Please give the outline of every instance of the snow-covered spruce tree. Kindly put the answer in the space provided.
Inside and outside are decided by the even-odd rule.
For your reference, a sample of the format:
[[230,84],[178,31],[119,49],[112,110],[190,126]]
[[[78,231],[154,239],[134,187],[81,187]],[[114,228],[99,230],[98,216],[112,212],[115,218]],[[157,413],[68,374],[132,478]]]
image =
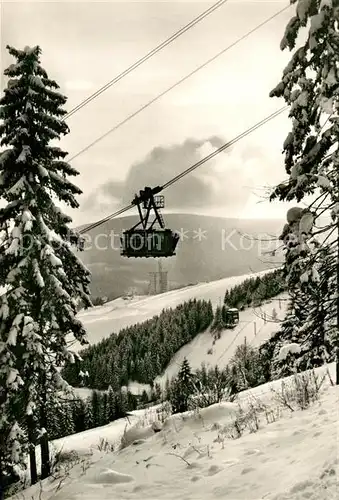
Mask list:
[[173,382],[171,389],[171,393],[170,402],[172,406],[173,413],[181,413],[187,411],[189,406],[189,399],[193,392],[193,376],[190,365],[187,359],[184,358],[179,371],[177,378]]
[[245,338],[245,342],[237,347],[233,356],[230,361],[229,365],[234,384],[239,392],[264,383],[264,378],[261,369],[258,350],[247,343]]
[[286,253],[284,271],[290,298],[290,305],[288,313],[281,326],[280,330],[269,342],[275,344],[271,366],[273,378],[280,378],[296,371],[302,371],[309,368],[320,366],[325,362],[334,360],[334,343],[335,331],[333,327],[333,323],[335,312],[333,306],[335,271],[336,260],[331,245],[322,246],[313,236],[314,232],[313,215],[307,210],[296,207],[289,210],[287,216],[288,224],[285,225],[281,239],[283,239]]
[[[211,330],[216,333],[216,337],[218,338],[218,333],[220,333],[223,329],[225,327],[224,323],[223,314],[223,309],[221,306],[217,306],[216,311],[214,316],[214,320],[212,324]],[[224,309],[225,311],[225,306]],[[220,339],[220,334],[219,337]]]
[[301,277],[301,280],[306,280],[306,283],[302,282],[301,289],[305,288],[305,294],[307,297],[307,315],[304,322],[299,331],[299,339],[302,339],[301,350],[301,356],[296,365],[298,371],[302,371],[309,368],[320,366],[325,362],[331,362],[335,360],[336,313],[333,307],[333,298],[336,292],[336,277],[334,273],[334,268],[336,264],[336,255],[332,249],[319,247],[319,262],[317,266],[318,277],[309,282],[309,272]]
[[[266,381],[277,379],[293,374],[297,371],[296,364],[300,355],[300,345],[303,340],[300,334],[300,330],[306,320],[307,314],[306,308],[307,306],[306,300],[302,303],[302,296],[295,293],[290,295],[290,299],[285,317],[281,324],[280,329],[266,342],[261,346],[259,350],[261,358],[268,364],[265,376]],[[290,352],[285,348],[290,345]]]
[[47,421],[46,409],[47,386],[51,393],[64,386],[57,368],[72,357],[66,338],[71,334],[82,344],[86,344],[86,333],[80,321],[76,319],[76,303],[80,296],[85,306],[90,305],[89,294],[90,275],[72,250],[72,243],[80,248],[81,242],[79,235],[68,228],[71,218],[63,213],[55,204],[54,200],[65,203],[74,209],[79,206],[74,196],[82,192],[66,178],[78,173],[62,159],[68,154],[50,143],[68,133],[68,127],[61,119],[66,113],[62,108],[67,99],[57,91],[58,85],[48,78],[46,71],[41,67],[39,58],[41,51],[39,47],[17,50],[11,46],[7,48],[16,61],[3,72],[9,78],[7,87],[0,101],[0,144],[3,149],[0,155],[0,198],[6,207],[0,209],[0,285],[6,289],[0,300],[0,479],[13,464],[21,463],[29,445],[29,426],[31,421],[37,420],[43,438],[42,477],[49,473],[48,443],[44,429]]
[[[312,220],[313,228],[318,228],[310,235],[301,237],[297,247],[306,251],[306,255],[299,255],[293,263],[303,269],[301,276],[306,276],[311,289],[318,281],[317,273],[313,271],[315,264],[320,262],[322,253],[318,251],[308,252],[308,239],[322,233],[321,248],[332,254],[336,253],[336,259],[327,270],[326,275],[334,274],[338,279],[339,176],[339,0],[290,0],[296,4],[296,13],[288,24],[280,48],[294,50],[299,32],[304,27],[307,31],[306,42],[296,49],[290,62],[284,71],[282,80],[271,93],[271,97],[283,97],[290,108],[289,116],[292,120],[292,129],[284,142],[285,166],[288,177],[287,181],[277,186],[270,199],[293,200],[301,201],[306,195],[314,195],[315,200],[308,207]],[[337,383],[339,383],[338,362],[339,296],[336,290],[331,296],[326,308],[330,315],[336,315],[336,330],[333,334],[337,359]],[[320,228],[321,216],[329,216],[329,220]]]

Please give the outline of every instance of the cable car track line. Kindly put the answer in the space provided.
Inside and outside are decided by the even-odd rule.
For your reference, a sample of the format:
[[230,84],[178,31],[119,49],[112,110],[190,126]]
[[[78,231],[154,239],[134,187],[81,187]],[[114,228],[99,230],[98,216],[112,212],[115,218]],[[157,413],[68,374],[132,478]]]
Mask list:
[[239,331],[235,336],[231,342],[222,353],[217,360],[217,362],[221,360],[228,351],[231,348],[235,341],[238,337],[248,325],[251,322],[249,321],[247,322],[245,322],[245,324]]
[[71,157],[68,161],[69,163],[81,155],[100,142],[109,135],[117,130],[136,116],[143,111],[159,100],[172,90],[174,89],[204,68],[209,64],[213,62],[232,48],[258,30],[286,10],[290,8],[290,4],[288,6],[280,10],[270,17],[242,36],[225,48],[196,68],[188,74],[159,94],[144,105],[121,121],[80,151]]
[[133,208],[135,208],[133,204],[128,205],[128,206],[117,211],[103,219],[96,222],[78,231],[79,234],[84,234],[89,231],[96,228],[97,227],[120,215]]
[[[286,105],[265,118],[236,137],[202,159],[170,180],[162,186],[159,192],[167,188],[208,161],[227,149],[242,139],[270,121],[271,120],[278,116],[290,107]],[[132,202],[129,206],[123,208],[101,220],[79,231],[79,234],[83,234],[88,231],[96,227],[129,210],[136,206]]]
[[62,120],[66,120],[83,107],[99,96],[109,88],[119,81],[164,48],[192,28],[209,15],[225,4],[229,0],[220,0],[214,4],[179,30],[148,53],[110,81],[72,109]]

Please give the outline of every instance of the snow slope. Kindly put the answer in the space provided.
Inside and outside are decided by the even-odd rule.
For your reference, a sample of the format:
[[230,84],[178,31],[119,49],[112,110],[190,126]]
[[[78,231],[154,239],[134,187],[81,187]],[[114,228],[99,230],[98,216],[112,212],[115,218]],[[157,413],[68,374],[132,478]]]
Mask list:
[[[120,298],[100,306],[94,307],[86,311],[79,312],[78,316],[87,330],[89,342],[93,344],[97,343],[104,338],[109,336],[113,332],[117,333],[124,328],[150,319],[154,316],[160,314],[163,309],[168,308],[174,308],[186,301],[196,298],[196,299],[211,300],[214,307],[223,302],[226,290],[242,282],[249,277],[263,275],[272,270],[266,270],[258,273],[232,277],[175,290],[154,296],[140,297],[136,297],[131,300],[124,300]],[[81,346],[76,346],[73,350],[79,350]]]
[[[115,498],[121,500],[158,499],[207,500],[212,499],[237,500],[333,500],[337,497],[338,449],[338,405],[339,387],[331,385],[327,377],[319,400],[304,411],[298,410],[291,412],[285,407],[281,407],[274,422],[268,424],[264,413],[259,414],[259,431],[251,433],[247,431],[238,439],[230,438],[228,431],[237,411],[236,403],[223,403],[206,408],[197,413],[192,412],[168,417],[160,432],[147,437],[147,429],[143,431],[144,438],[118,452],[103,453],[99,458],[97,452],[91,456],[86,467],[80,464],[74,467],[63,481],[48,478],[41,484],[27,489],[19,496],[23,500],[109,500]],[[278,403],[273,400],[271,388],[278,389],[282,381],[275,382],[241,393],[238,398],[245,411],[253,397],[276,410]],[[84,443],[89,444],[84,433],[64,439],[68,448],[83,451]],[[93,430],[92,434],[105,437],[107,427]],[[329,366],[332,379],[335,379],[335,363]],[[116,423],[116,432],[121,433],[122,425]],[[324,367],[316,370],[318,374],[325,373]],[[107,434],[111,439],[115,436]]]
[[[279,327],[279,321],[284,318],[287,304],[286,300],[287,296],[282,294],[258,308],[250,308],[240,311],[240,320],[238,325],[233,329],[226,329],[221,332],[221,338],[217,340],[213,346],[213,335],[209,332],[204,332],[195,337],[192,341],[181,348],[172,359],[169,365],[161,376],[155,380],[163,386],[168,378],[170,379],[177,374],[183,359],[186,357],[193,369],[200,368],[203,361],[208,366],[213,367],[217,365],[222,369],[226,366],[234,354],[237,347],[246,341],[250,345],[257,347],[268,339]],[[273,322],[272,317],[273,308],[277,311],[277,319]]]

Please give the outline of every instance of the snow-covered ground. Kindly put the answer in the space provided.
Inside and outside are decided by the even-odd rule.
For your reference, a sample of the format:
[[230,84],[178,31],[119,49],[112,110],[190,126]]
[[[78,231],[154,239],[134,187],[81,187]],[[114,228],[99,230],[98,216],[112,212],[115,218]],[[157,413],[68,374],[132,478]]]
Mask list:
[[[151,388],[150,385],[146,384],[142,384],[137,382],[130,382],[127,389],[133,394],[136,395],[141,395],[144,390],[149,393],[151,392]],[[92,395],[93,389],[85,388],[86,387],[83,387],[79,388],[73,388],[74,391],[77,396],[85,400],[86,399]]]
[[[164,308],[174,308],[186,301],[193,299],[211,300],[214,307],[223,302],[226,290],[242,282],[249,277],[263,275],[272,270],[266,270],[258,273],[232,277],[175,290],[154,296],[138,297],[127,300],[120,298],[100,306],[94,307],[86,311],[79,312],[78,316],[87,330],[89,342],[94,344],[107,337],[113,332],[117,333],[122,329],[147,320],[160,313]],[[74,346],[74,350],[79,350],[81,346]]]
[[[338,406],[339,387],[330,385],[330,381],[327,377],[320,393],[320,399],[305,410],[298,410],[296,405],[293,412],[281,405],[278,413],[278,403],[271,389],[279,390],[281,380],[239,394],[239,400],[246,412],[250,401],[263,401],[267,409],[275,410],[275,420],[269,424],[264,413],[257,413],[260,428],[254,433],[246,429],[240,438],[232,439],[229,434],[238,410],[237,403],[221,403],[202,410],[169,417],[165,422],[161,431],[157,433],[150,432],[150,428],[130,427],[128,435],[131,441],[136,441],[120,451],[99,452],[98,444],[101,437],[113,443],[119,441],[122,433],[128,423],[124,420],[57,441],[55,445],[68,451],[75,450],[82,456],[87,452],[87,462],[80,463],[70,470],[67,477],[49,478],[40,484],[27,489],[17,497],[23,500],[82,500],[141,499],[155,500],[164,499],[201,500],[218,499],[231,500],[333,500],[337,497],[338,451]],[[335,380],[335,363],[329,365],[331,377]],[[317,374],[325,374],[325,368],[316,369]],[[139,419],[145,413],[139,412]],[[91,445],[93,454],[89,454]]]

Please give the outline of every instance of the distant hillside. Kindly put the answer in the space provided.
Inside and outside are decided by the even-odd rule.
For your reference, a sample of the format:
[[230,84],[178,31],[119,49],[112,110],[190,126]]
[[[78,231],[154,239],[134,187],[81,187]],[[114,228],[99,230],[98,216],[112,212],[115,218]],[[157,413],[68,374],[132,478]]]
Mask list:
[[[210,281],[269,268],[276,263],[281,262],[281,256],[272,257],[264,254],[268,247],[268,243],[251,241],[251,237],[260,237],[267,240],[268,235],[279,235],[285,221],[279,220],[253,220],[229,219],[187,214],[169,214],[165,216],[166,226],[186,236],[178,243],[177,256],[162,260],[163,269],[168,271],[169,288],[173,289],[192,284]],[[134,215],[111,220],[89,232],[91,239],[86,248],[79,256],[92,272],[92,282],[91,289],[93,296],[106,296],[113,299],[122,295],[130,288],[134,288],[138,295],[148,294],[149,272],[157,270],[157,259],[130,259],[120,256],[119,236],[123,230],[131,227],[138,221]],[[248,234],[244,238],[236,232]]]
[[[113,332],[117,333],[121,330],[146,321],[161,313],[164,309],[175,308],[184,303],[191,300],[210,300],[214,309],[223,302],[226,291],[240,284],[250,277],[266,274],[269,271],[262,271],[255,275],[243,275],[231,277],[198,285],[183,288],[179,290],[171,291],[151,297],[135,297],[130,300],[116,299],[105,304],[105,305],[87,309],[79,312],[78,317],[85,327],[88,333],[89,342],[93,345],[108,337]],[[77,343],[71,349],[78,351],[82,347]]]

